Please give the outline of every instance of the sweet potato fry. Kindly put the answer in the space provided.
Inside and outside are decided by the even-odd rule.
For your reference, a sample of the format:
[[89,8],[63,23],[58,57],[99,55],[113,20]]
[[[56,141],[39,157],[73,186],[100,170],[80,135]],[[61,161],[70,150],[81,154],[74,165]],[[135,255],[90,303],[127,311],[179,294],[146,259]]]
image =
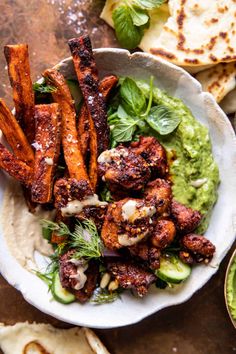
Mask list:
[[30,166],[33,167],[34,163],[34,155],[33,150],[19,124],[14,116],[6,105],[2,98],[0,101],[0,128],[6,139],[8,143],[11,147],[14,154],[17,158],[23,161]]
[[54,69],[49,69],[44,72],[43,76],[57,88],[57,91],[53,92],[52,94],[54,101],[58,103],[61,109],[62,115],[62,142],[64,154],[65,161],[68,168],[70,177],[78,180],[82,179],[86,181],[90,184],[89,178],[86,169],[81,151],[76,128],[76,115],[74,107],[72,98],[68,87],[66,83],[65,79],[61,73]]
[[107,122],[107,118],[105,102],[103,96],[99,91],[99,84],[95,61],[93,55],[91,43],[88,36],[82,36],[80,37],[69,40],[69,46],[71,51],[75,69],[82,93],[83,94],[89,115],[90,135],[91,140],[90,151],[90,159],[89,174],[92,186],[95,190],[98,178],[97,169],[97,159],[101,152],[107,149],[109,145],[109,128]]
[[8,45],[4,47],[4,52],[5,56],[8,66],[8,72],[10,80],[11,85],[13,89],[13,97],[16,113],[16,117],[19,123],[26,135],[30,143],[32,143],[34,139],[35,130],[34,113],[34,94],[32,88],[32,83],[30,75],[30,70],[28,50],[28,46],[25,44],[20,44],[16,45]]
[[[82,106],[78,119],[78,124],[77,126],[80,143],[81,147],[81,151],[84,158],[85,158],[89,145],[89,134],[90,136],[89,129],[90,129],[89,122],[89,114],[85,102]],[[99,84],[99,92],[103,94],[105,101],[107,100],[110,92],[118,82],[118,78],[116,76],[112,75],[108,76],[101,80]]]
[[0,167],[4,170],[11,176],[17,180],[21,183],[28,187],[32,184],[33,169],[24,162],[18,159],[11,153],[7,150],[7,148],[0,143]]
[[[66,241],[68,237],[68,235],[58,235],[56,231],[53,231],[51,237],[51,243],[60,244]],[[63,217],[60,210],[57,209],[55,220],[56,223],[58,223],[62,222],[67,225],[68,225],[69,227],[71,218],[67,217]]]
[[89,143],[90,148],[90,152],[89,169],[89,176],[93,190],[97,191],[96,190],[96,189],[98,182],[98,166],[97,159],[99,155],[98,152],[98,142],[95,125],[94,126],[94,122],[92,119],[90,114],[89,116],[90,136],[90,145]]
[[88,36],[80,36],[82,37],[71,39],[68,43],[71,51],[75,69],[82,93],[84,97],[88,110],[89,114],[93,120],[97,135],[98,147],[98,155],[103,151],[107,149],[109,145],[109,128],[107,122],[107,118],[105,102],[102,94],[99,94],[99,90],[98,87],[99,83],[97,71],[95,61],[93,55],[92,48],[90,40]]
[[89,128],[90,130],[89,119],[89,115],[86,104],[84,103],[81,108],[81,109],[79,113],[77,127],[78,132],[78,136],[80,143],[81,148],[81,152],[83,156],[84,160],[86,160],[86,155],[88,151],[89,145],[89,139],[90,135]]
[[34,174],[31,192],[33,202],[41,203],[46,203],[51,202],[53,186],[53,179],[60,151],[61,131],[61,116],[59,107],[57,103],[54,103],[35,106],[35,118],[36,122],[35,141],[35,146],[36,150],[35,155],[35,161]]

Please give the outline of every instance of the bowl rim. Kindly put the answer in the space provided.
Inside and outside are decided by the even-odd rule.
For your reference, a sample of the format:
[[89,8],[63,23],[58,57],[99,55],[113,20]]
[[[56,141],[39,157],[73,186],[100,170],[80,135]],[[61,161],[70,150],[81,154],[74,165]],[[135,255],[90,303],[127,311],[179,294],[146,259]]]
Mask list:
[[[200,290],[218,270],[220,264],[210,268],[206,277],[195,291],[187,294],[179,300],[175,301],[175,304],[164,305],[158,309],[150,309],[143,314],[138,314],[134,319],[127,321],[122,321],[118,322],[114,325],[111,324],[95,325],[85,321],[76,323],[60,314],[45,308],[39,303],[31,299],[30,294],[27,293],[24,288],[12,274],[3,266],[4,262],[0,260],[0,269],[3,275],[9,283],[22,293],[24,299],[39,310],[60,320],[66,322],[73,324],[87,326],[94,328],[105,328],[103,329],[114,328],[134,324],[155,313],[163,309],[163,308],[177,305],[187,301],[193,296],[195,292]],[[191,79],[192,85],[198,88],[198,93],[203,95],[205,105],[207,104],[212,106],[224,123],[227,129],[227,133],[235,147],[235,156],[236,154],[236,137],[231,124],[226,115],[218,105],[211,94],[203,91],[200,83],[187,72],[183,69],[165,60],[148,53],[138,52],[131,54],[128,50],[116,48],[100,48],[94,49],[94,53],[103,54],[111,53],[120,54],[124,54],[132,58],[140,57],[160,63],[179,72],[185,77]],[[230,248],[234,241],[233,236],[232,238],[222,254],[220,258],[219,263],[221,262]],[[58,69],[64,64],[69,62],[73,59],[69,57],[62,60],[52,68]],[[236,233],[236,223],[233,226],[234,237]],[[236,213],[236,206],[235,208],[234,207]]]
[[232,254],[228,263],[227,268],[225,273],[224,290],[224,294],[225,302],[228,314],[232,324],[235,329],[236,329],[236,320],[234,320],[231,314],[228,302],[227,295],[227,284],[228,280],[229,272],[233,263],[236,259],[236,249],[235,249]]

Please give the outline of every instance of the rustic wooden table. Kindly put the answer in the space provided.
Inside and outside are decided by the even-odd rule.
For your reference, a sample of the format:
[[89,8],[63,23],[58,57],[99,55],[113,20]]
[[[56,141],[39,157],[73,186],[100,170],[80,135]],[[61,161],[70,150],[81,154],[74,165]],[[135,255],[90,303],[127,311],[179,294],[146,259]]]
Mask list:
[[[226,267],[229,258],[229,254],[221,265],[219,270],[206,286],[193,296],[189,301],[184,304],[164,310],[133,326],[110,330],[96,330],[110,351],[117,354],[144,354],[149,353],[166,354],[170,353],[193,354],[227,354],[236,352],[236,336],[227,314],[224,302],[223,286]],[[72,38],[88,30],[95,47],[118,46],[112,30],[101,21],[98,17],[104,1],[80,0],[0,0],[0,97],[4,97],[11,106],[11,94],[3,51],[3,45],[24,42],[29,43],[30,50],[32,75],[34,80],[39,77],[42,71],[69,55],[69,51],[66,42],[68,38]],[[0,322],[12,324],[18,321],[26,321],[49,322],[60,328],[69,326],[42,313],[24,301],[20,293],[6,283],[4,279],[0,277]],[[221,236],[224,237],[224,229]]]

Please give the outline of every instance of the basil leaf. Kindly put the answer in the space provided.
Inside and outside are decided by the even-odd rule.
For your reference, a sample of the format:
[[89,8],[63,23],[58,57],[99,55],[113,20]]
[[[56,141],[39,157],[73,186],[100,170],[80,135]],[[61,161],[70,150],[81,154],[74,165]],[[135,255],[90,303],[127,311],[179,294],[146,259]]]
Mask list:
[[153,107],[152,107],[148,116],[146,120],[151,127],[153,129],[159,133],[161,135],[166,135],[171,133],[177,128],[181,121],[180,118],[171,111],[166,107],[161,105]]
[[138,115],[145,109],[146,105],[146,100],[144,95],[135,82],[135,81],[129,78],[126,78],[123,83],[120,90],[120,94],[122,99],[122,103],[124,107],[128,114],[135,115],[139,116]]
[[124,119],[128,118],[128,115],[124,108],[123,109],[122,105],[119,105],[117,112],[117,114],[120,119]]
[[142,26],[149,22],[149,16],[146,10],[140,8],[136,6],[131,6],[130,9],[130,14],[134,25],[138,26]]
[[132,140],[132,137],[136,129],[137,124],[138,120],[135,120],[131,118],[129,118],[127,119],[122,121],[122,119],[117,125],[116,124],[112,130],[112,135],[113,139],[117,142],[127,142]]
[[129,7],[124,5],[121,5],[114,10],[112,14],[112,18],[114,23],[116,35],[118,40],[122,46],[128,49],[132,49],[137,47],[139,44],[142,38],[143,32],[143,30],[136,26],[133,22]]
[[137,4],[138,5],[143,9],[147,9],[151,10],[152,9],[157,8],[162,5],[165,1],[166,0],[135,0],[135,1]]

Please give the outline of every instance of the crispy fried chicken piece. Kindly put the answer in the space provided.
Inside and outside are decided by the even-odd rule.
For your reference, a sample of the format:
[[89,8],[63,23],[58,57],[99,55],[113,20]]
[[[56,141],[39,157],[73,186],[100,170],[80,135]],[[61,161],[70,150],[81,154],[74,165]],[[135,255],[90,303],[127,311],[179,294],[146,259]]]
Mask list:
[[155,207],[147,205],[143,199],[126,198],[122,200],[111,204],[108,207],[107,213],[105,217],[105,221],[102,228],[101,236],[106,247],[109,249],[113,250],[121,248],[121,247],[130,246],[136,243],[149,236],[152,231],[152,226],[153,222],[151,218],[155,216],[156,211]]
[[153,246],[162,249],[166,247],[171,244],[171,243],[174,239],[176,232],[175,226],[173,222],[169,220],[166,220],[162,219],[164,220],[159,220],[156,224],[154,228],[153,233],[151,237],[151,242]]
[[59,262],[59,271],[60,279],[62,286],[73,293],[80,302],[86,302],[92,295],[95,289],[99,273],[98,266],[95,262],[90,262],[87,267],[87,270],[85,265],[81,259],[81,266],[85,268],[84,274],[81,274],[81,278],[86,277],[82,280],[85,281],[84,286],[80,289],[78,289],[79,285],[78,269],[80,261],[74,261],[73,256],[76,250],[70,250],[60,257]]
[[163,179],[156,179],[156,180],[149,182],[146,187],[144,192],[144,196],[147,203],[155,206],[158,215],[168,216],[169,214],[169,209],[171,201],[172,195],[171,187],[169,182]]
[[78,282],[74,276],[76,275],[77,271],[77,265],[74,263],[70,262],[70,261],[75,253],[75,250],[71,250],[62,255],[59,259],[59,272],[61,284],[63,288],[70,289],[74,289]]
[[198,225],[199,225],[202,218],[202,217],[199,211],[191,209],[192,208],[187,207],[180,203],[174,200],[173,200],[171,204],[171,215],[174,222],[178,231],[184,234],[189,233],[196,229]]
[[180,251],[179,254],[179,258],[185,263],[191,265],[194,263],[194,260],[192,256],[189,252],[190,251],[184,250],[186,251]]
[[[181,240],[181,244],[185,253],[185,254],[181,253],[180,256],[182,260],[188,262],[186,263],[190,263],[192,257],[192,260],[198,263],[205,261],[203,262],[207,263],[211,260],[213,256],[215,251],[215,246],[211,243],[212,242],[204,237],[205,236],[194,234],[186,234]],[[189,256],[187,256],[187,253],[189,253]]]
[[108,249],[113,250],[118,249],[122,247],[118,241],[118,238],[119,224],[121,221],[121,208],[117,208],[117,203],[113,203],[108,206],[108,207],[103,226],[102,225],[101,237],[105,245]]
[[99,174],[102,178],[102,180],[108,183],[109,189],[113,192],[121,190],[141,190],[150,178],[150,170],[146,161],[140,156],[134,153],[132,149],[126,148],[121,145],[119,147],[109,150],[107,150],[100,155],[98,159],[99,167]]
[[146,160],[154,178],[158,176],[161,177],[165,177],[168,172],[168,168],[167,161],[166,152],[163,146],[158,142],[156,138],[152,137],[146,137],[140,136],[139,141],[131,143],[132,150],[136,153],[141,156]]
[[147,294],[149,286],[156,280],[156,276],[143,267],[139,265],[132,262],[126,261],[117,261],[108,263],[108,269],[118,282],[120,287],[127,289],[128,288],[136,290],[138,295],[141,297]]
[[84,303],[89,300],[90,297],[92,296],[97,284],[99,273],[99,268],[98,264],[92,261],[90,261],[89,266],[86,272],[85,273],[87,277],[87,280],[83,288],[79,290],[73,292],[79,302]]
[[89,219],[93,221],[97,228],[99,232],[101,231],[104,221],[107,210],[107,206],[95,207],[97,206],[87,206],[89,207],[84,207],[82,212],[75,217],[82,221],[86,219]]
[[83,179],[78,180],[73,178],[62,178],[57,180],[54,186],[55,208],[58,209],[64,208],[68,203],[68,202],[74,200],[72,199],[82,200],[86,197],[93,194],[91,189],[87,181],[88,180],[81,180]]
[[159,268],[160,266],[160,255],[161,253],[159,249],[147,243],[142,243],[142,242],[128,248],[132,256],[137,257],[146,262],[150,268],[154,270]]

